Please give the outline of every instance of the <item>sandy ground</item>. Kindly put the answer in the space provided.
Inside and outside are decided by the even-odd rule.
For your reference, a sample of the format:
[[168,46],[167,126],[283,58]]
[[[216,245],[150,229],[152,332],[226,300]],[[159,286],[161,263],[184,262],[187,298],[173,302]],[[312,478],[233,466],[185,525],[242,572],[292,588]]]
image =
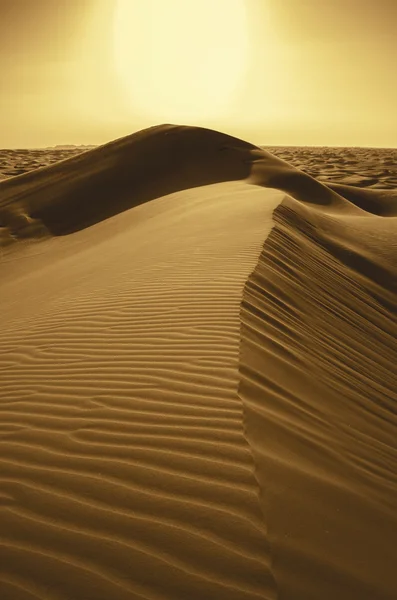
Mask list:
[[397,189],[397,149],[368,148],[296,147],[291,148],[281,147],[266,147],[266,149],[298,168],[323,182],[333,182],[362,187],[367,187],[375,189]]
[[79,154],[88,148],[77,147],[59,147],[32,149],[14,149],[10,150],[4,149],[0,149],[0,180],[19,175],[39,168],[44,167]]
[[396,364],[397,359],[396,150],[259,148],[221,133],[190,127],[160,126],[95,149],[0,150],[4,180],[0,183],[1,315],[0,360],[0,593],[2,599],[96,600],[121,599],[205,599],[393,600],[397,589],[395,566],[397,461]]

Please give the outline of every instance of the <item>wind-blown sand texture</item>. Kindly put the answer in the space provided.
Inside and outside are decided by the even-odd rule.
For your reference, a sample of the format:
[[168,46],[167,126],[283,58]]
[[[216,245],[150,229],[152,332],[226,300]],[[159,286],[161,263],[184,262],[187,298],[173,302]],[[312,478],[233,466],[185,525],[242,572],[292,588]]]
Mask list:
[[48,166],[52,164],[81,153],[86,149],[90,149],[94,147],[84,147],[78,146],[74,147],[64,146],[58,146],[53,148],[33,149],[11,149],[13,150],[0,149],[0,180],[19,175],[39,168]]
[[295,147],[262,147],[265,149],[319,180],[327,183],[331,182],[362,187],[367,187],[375,189],[397,189],[397,149],[367,148]]
[[395,562],[397,457],[396,374],[396,237],[397,193],[379,171],[377,183],[385,182],[382,189],[347,185],[342,177],[326,185],[265,150],[218,132],[192,127],[159,126],[0,182],[1,282],[0,401],[0,597],[6,600],[36,598],[53,600],[278,598],[291,600],[346,599],[391,600],[397,593]]

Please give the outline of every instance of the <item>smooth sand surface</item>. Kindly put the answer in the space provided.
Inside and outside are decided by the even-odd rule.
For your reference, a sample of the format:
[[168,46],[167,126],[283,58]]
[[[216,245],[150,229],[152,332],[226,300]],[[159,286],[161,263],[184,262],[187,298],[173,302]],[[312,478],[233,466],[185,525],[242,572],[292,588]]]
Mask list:
[[6,600],[36,598],[53,600],[166,599],[393,599],[397,591],[395,563],[397,458],[396,375],[396,192],[335,182],[327,186],[267,151],[221,133],[188,127],[161,125],[0,183],[1,281],[0,400],[0,596]]

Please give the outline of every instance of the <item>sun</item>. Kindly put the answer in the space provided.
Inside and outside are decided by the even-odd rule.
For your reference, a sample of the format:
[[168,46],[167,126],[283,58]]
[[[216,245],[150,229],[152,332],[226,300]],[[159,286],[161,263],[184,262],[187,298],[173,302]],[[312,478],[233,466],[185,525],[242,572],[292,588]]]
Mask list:
[[114,21],[114,46],[115,66],[132,108],[136,112],[167,122],[179,122],[209,118],[219,115],[228,107],[244,76],[248,60],[248,39],[245,0],[117,0]]

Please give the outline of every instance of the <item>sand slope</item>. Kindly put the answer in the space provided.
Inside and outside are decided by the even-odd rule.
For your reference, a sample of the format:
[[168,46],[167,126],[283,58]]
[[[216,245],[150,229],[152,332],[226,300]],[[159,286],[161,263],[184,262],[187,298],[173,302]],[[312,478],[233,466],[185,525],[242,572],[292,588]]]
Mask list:
[[8,277],[1,291],[3,313],[1,347],[1,553],[3,597],[26,598],[25,592],[40,598],[236,598],[271,598],[275,595],[264,522],[261,513],[251,451],[244,435],[242,407],[238,394],[239,311],[243,285],[258,258],[263,239],[271,226],[271,212],[283,196],[276,191],[263,195],[262,190],[241,182],[213,185],[160,198],[69,237],[53,238],[37,243],[20,240],[21,249],[5,255],[2,266]]
[[152,128],[55,164],[0,183],[0,220],[2,224],[0,378],[0,593],[5,600],[36,598],[55,600],[127,598],[167,599],[332,598],[387,600],[395,597],[394,543],[397,533],[395,510],[397,471],[396,428],[396,211],[395,190],[377,191],[339,184],[326,186],[266,151],[221,133],[190,127],[163,126]]
[[52,165],[1,182],[0,193],[0,227],[5,227],[18,236],[29,235],[29,230],[40,222],[53,234],[57,235],[73,232],[145,202],[176,191],[218,182],[244,179],[249,175],[250,165],[242,160],[239,154],[223,151],[227,144],[246,151],[256,148],[252,145],[222,133],[195,127],[164,125],[150,128]]
[[[257,184],[268,185],[269,177],[278,179],[277,185],[290,193],[274,212],[275,226],[265,244],[259,261],[245,288],[242,309],[241,374],[240,393],[246,409],[247,437],[253,448],[272,551],[274,572],[280,597],[297,599],[338,598],[383,599],[396,597],[397,584],[394,555],[397,536],[396,494],[397,472],[397,378],[395,366],[397,359],[397,261],[395,251],[397,200],[393,192],[380,193],[374,215],[360,207],[370,208],[367,191],[351,193],[345,185],[334,187],[349,196],[353,203],[328,189],[320,189],[321,184],[271,158],[258,156],[251,176]],[[371,202],[375,204],[377,195],[371,193]]]

